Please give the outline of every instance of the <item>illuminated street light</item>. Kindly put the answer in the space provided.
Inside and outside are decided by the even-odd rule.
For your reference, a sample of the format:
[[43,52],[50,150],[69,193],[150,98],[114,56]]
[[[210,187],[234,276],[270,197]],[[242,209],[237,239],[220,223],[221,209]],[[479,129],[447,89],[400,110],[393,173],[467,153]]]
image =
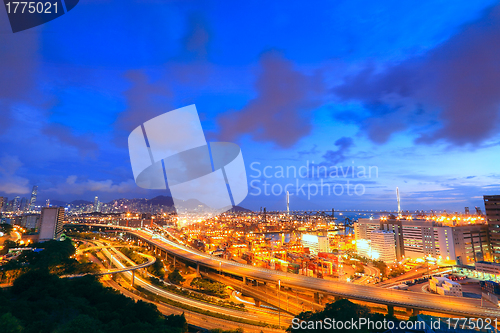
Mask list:
[[278,293],[278,303],[279,319],[279,327],[281,330],[280,319],[280,311],[281,313],[280,304],[280,290],[281,282],[282,281],[278,280],[279,284]]

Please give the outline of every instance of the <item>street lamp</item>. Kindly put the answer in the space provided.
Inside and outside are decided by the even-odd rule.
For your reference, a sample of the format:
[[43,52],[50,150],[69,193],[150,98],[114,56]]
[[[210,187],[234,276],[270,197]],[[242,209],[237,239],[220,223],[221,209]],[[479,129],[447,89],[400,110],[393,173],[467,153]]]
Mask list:
[[281,330],[280,319],[280,309],[281,311],[280,306],[280,288],[281,282],[279,279],[278,283],[279,281],[278,296],[278,303],[279,319],[279,327]]

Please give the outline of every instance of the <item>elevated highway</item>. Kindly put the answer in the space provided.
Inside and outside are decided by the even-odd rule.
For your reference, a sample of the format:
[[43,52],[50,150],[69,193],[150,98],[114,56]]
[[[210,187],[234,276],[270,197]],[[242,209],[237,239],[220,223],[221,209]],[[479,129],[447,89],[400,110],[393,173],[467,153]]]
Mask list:
[[[131,266],[125,266],[115,257],[111,256],[111,260],[119,267],[114,269],[109,269],[105,271],[100,271],[96,273],[92,273],[92,275],[105,275],[121,273],[138,270],[139,269],[146,268],[152,265],[156,262],[156,257],[141,253],[137,253],[147,259],[147,262],[140,264],[135,264]],[[79,253],[82,253],[94,250],[102,250],[113,249],[117,246],[107,246],[101,245],[103,246],[94,246],[80,250]],[[74,277],[80,277],[91,273],[84,273],[86,274],[70,275],[62,276],[67,278]]]
[[374,286],[361,285],[350,283],[337,282],[251,266],[215,257],[173,242],[161,236],[156,235],[153,239],[153,233],[148,230],[139,230],[118,226],[92,225],[99,227],[108,227],[123,230],[133,237],[146,243],[156,249],[182,259],[196,264],[198,268],[202,266],[228,273],[232,275],[264,282],[300,290],[305,290],[327,295],[378,304],[382,304],[391,307],[398,307],[405,308],[414,312],[425,311],[463,317],[477,317],[500,318],[500,308],[481,306],[481,300],[461,297],[454,297],[387,289]]

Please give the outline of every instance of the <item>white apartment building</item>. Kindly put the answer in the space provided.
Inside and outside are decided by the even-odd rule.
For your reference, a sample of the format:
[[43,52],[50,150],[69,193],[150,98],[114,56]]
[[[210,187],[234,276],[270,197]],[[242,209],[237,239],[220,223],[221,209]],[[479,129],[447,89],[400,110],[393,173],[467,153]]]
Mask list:
[[322,252],[330,253],[329,241],[327,236],[320,236],[308,234],[302,234],[302,238],[301,242],[303,247],[305,248],[309,248],[309,251],[315,254]]
[[63,222],[65,214],[65,211],[63,207],[43,207],[41,213],[40,222],[39,241],[41,242],[56,239],[54,240],[58,240],[62,233],[63,227]]
[[489,252],[487,228],[487,224],[466,225],[448,226],[431,220],[419,219],[412,220],[400,219],[380,220],[381,229],[394,232],[396,247],[396,256],[398,261],[407,258],[415,259],[429,256],[446,260],[456,260],[464,264],[470,263],[483,260],[485,254]]
[[371,258],[376,260],[380,260],[388,263],[392,263],[396,261],[395,241],[393,232],[382,230],[373,230],[370,236],[371,254]]
[[380,220],[376,219],[368,218],[361,218],[356,222],[354,224],[354,230],[356,242],[358,239],[370,240],[370,235],[372,231],[381,229],[380,228]]

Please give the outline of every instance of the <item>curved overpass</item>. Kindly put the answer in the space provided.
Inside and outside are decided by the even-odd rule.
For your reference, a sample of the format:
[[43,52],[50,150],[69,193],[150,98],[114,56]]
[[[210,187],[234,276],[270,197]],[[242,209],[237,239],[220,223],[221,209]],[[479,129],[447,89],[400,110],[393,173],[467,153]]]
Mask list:
[[442,296],[433,294],[427,294],[405,291],[386,289],[378,287],[331,281],[251,266],[215,257],[178,244],[161,237],[153,239],[153,232],[118,226],[94,225],[100,227],[109,227],[123,230],[164,251],[189,261],[217,270],[221,270],[236,276],[246,277],[262,281],[266,281],[293,288],[318,292],[350,299],[412,309],[423,310],[446,314],[473,317],[500,317],[500,308],[481,307],[481,300],[461,297]]
[[[148,261],[142,264],[138,264],[131,266],[112,269],[108,269],[107,271],[102,271],[95,273],[88,273],[75,275],[65,276],[68,277],[78,277],[90,274],[93,275],[104,275],[122,273],[148,267],[152,265],[156,262],[156,257],[141,253],[137,253],[146,258]],[[93,250],[113,249],[121,246],[91,246],[93,247],[86,248],[79,251],[81,253]],[[117,257],[113,259],[118,260]]]

